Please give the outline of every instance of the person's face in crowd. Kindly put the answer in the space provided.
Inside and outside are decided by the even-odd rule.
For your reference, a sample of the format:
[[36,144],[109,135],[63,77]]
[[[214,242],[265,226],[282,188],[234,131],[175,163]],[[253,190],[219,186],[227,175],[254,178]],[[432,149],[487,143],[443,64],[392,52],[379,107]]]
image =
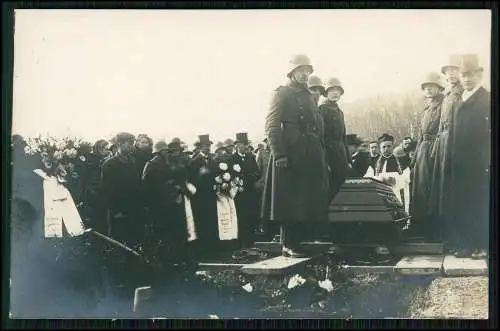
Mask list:
[[206,155],[208,155],[209,154],[211,149],[211,145],[209,144],[204,144],[200,146],[200,151]]
[[220,148],[215,151],[216,156],[223,156],[227,154],[227,152],[224,148]]
[[459,80],[459,73],[458,68],[454,67],[447,67],[444,72],[445,74],[445,76],[448,82],[453,85],[457,83]]
[[312,72],[311,68],[308,66],[301,66],[297,68],[292,72],[292,79],[301,84],[307,84],[308,79]]
[[129,141],[126,141],[119,144],[118,148],[118,152],[123,155],[129,155],[134,152],[135,148],[133,139]]
[[235,147],[233,146],[227,146],[226,149],[228,154],[233,154],[235,149]]
[[338,101],[340,100],[342,93],[341,89],[337,88],[338,87],[334,87],[329,89],[328,88],[327,96],[328,100],[337,102]]
[[240,154],[244,154],[248,152],[249,150],[249,148],[247,144],[243,143],[237,143],[236,146],[237,149]]
[[317,86],[314,86],[309,89],[314,98],[316,102],[317,104],[319,100],[323,93],[323,89],[322,88]]
[[424,97],[429,99],[434,98],[439,94],[441,90],[439,86],[435,84],[425,84],[423,87],[423,89]]
[[146,151],[151,148],[150,140],[145,137],[141,137],[137,140],[136,145],[137,149],[139,150]]
[[374,157],[378,155],[379,153],[379,147],[377,143],[370,143],[369,146],[369,152],[372,157]]
[[407,149],[411,143],[411,139],[404,139],[402,143],[402,145],[403,149]]
[[109,154],[108,145],[106,143],[102,143],[104,144],[99,145],[97,149],[98,154],[102,156],[106,156]]
[[393,151],[393,142],[389,141],[384,141],[380,143],[380,150],[382,154],[386,157],[388,157],[392,155]]
[[478,86],[482,79],[482,71],[475,71],[473,72],[461,73],[460,76],[460,80],[463,86],[466,91],[471,91],[477,86]]
[[348,145],[348,149],[351,155],[351,156],[358,151],[359,147],[355,145]]

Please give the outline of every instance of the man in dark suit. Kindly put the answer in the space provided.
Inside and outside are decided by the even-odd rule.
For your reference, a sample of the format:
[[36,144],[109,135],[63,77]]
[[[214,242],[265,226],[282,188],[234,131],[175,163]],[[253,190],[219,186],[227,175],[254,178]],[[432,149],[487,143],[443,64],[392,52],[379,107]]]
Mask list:
[[454,217],[456,224],[458,237],[456,244],[460,249],[460,255],[476,258],[486,257],[489,246],[490,172],[491,126],[489,122],[491,105],[490,100],[490,93],[481,86],[481,81],[483,77],[483,69],[479,64],[478,56],[474,54],[466,54],[461,57],[459,69],[460,73],[460,80],[464,89],[461,102],[455,115],[455,128],[453,138],[451,168],[452,202]]
[[349,151],[351,155],[351,162],[349,166],[349,170],[348,177],[355,178],[359,178],[363,177],[366,173],[370,164],[369,153],[366,151],[360,149],[362,141],[358,138],[356,134],[347,134],[347,144]]
[[236,133],[236,152],[231,157],[229,163],[232,165],[239,164],[241,168],[241,176],[244,182],[244,190],[236,194],[235,201],[238,218],[239,232],[239,241],[242,248],[252,245],[254,240],[254,234],[258,225],[259,201],[259,195],[256,188],[256,184],[259,174],[259,169],[254,156],[248,149],[249,141],[246,133]]

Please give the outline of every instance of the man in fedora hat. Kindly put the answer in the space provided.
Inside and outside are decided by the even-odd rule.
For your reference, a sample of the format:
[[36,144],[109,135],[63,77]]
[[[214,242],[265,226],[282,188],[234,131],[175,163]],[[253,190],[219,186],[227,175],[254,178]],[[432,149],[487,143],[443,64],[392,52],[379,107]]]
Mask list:
[[413,168],[411,210],[414,222],[413,228],[417,235],[423,235],[427,238],[433,240],[439,240],[440,231],[436,231],[437,217],[437,211],[432,209],[432,204],[430,200],[435,183],[433,178],[434,164],[434,159],[431,153],[438,134],[441,112],[441,107],[443,99],[443,92],[445,88],[438,73],[432,72],[427,75],[421,83],[421,87],[426,103],[423,114],[415,156],[412,160]]
[[306,231],[319,222],[326,222],[328,211],[328,174],[323,143],[323,122],[317,107],[316,100],[307,87],[308,77],[313,73],[313,68],[308,57],[304,55],[294,55],[289,63],[290,67],[287,74],[289,81],[287,85],[278,87],[274,92],[266,119],[265,129],[272,155],[270,163],[270,171],[267,177],[264,195],[263,219],[268,219],[273,222],[282,223],[283,255],[300,256],[300,243]]
[[313,95],[315,99],[316,103],[318,103],[320,99],[320,97],[325,95],[325,89],[321,80],[318,76],[315,76],[311,75],[310,77],[309,75],[307,86],[308,84],[308,88]]
[[198,140],[195,144],[200,151],[188,162],[190,182],[197,188],[197,194],[193,197],[192,202],[193,211],[199,246],[198,254],[203,255],[209,255],[215,252],[218,248],[219,241],[216,197],[216,193],[213,188],[214,180],[213,170],[216,166],[213,157],[210,153],[212,142],[209,135],[200,135]]
[[349,151],[351,155],[351,163],[348,175],[353,178],[362,178],[366,173],[370,165],[369,154],[368,152],[360,149],[362,141],[356,134],[348,134],[346,139]]
[[238,235],[241,248],[249,247],[254,241],[254,233],[257,228],[259,212],[259,196],[255,186],[259,173],[259,169],[253,154],[248,149],[250,142],[246,133],[236,133],[236,152],[230,157],[230,164],[234,166],[237,164],[241,167],[241,177],[244,182],[244,190],[236,195],[235,200],[238,218],[238,224],[239,228]]
[[348,166],[350,162],[350,156],[347,149],[346,138],[346,130],[345,126],[344,115],[338,104],[339,101],[344,92],[341,82],[336,78],[330,78],[325,85],[325,91],[327,98],[322,103],[319,108],[323,117],[325,134],[324,141],[325,141],[327,161],[330,171],[330,200],[332,200],[346,179],[348,172]]
[[143,224],[141,219],[144,205],[141,183],[142,168],[138,166],[133,155],[135,150],[134,146],[135,138],[131,133],[123,132],[116,135],[115,139],[118,150],[117,154],[104,162],[102,169],[101,181],[102,185],[102,192],[109,211],[110,235],[118,240],[122,240],[131,245],[137,245],[142,239]]
[[451,177],[453,216],[456,231],[454,241],[454,245],[461,248],[459,253],[465,256],[479,257],[486,257],[489,246],[489,225],[490,171],[491,125],[489,121],[491,109],[490,94],[481,84],[483,76],[483,69],[476,54],[464,54],[461,58],[459,67],[461,83],[464,89],[460,104],[455,115],[455,122],[452,142]]
[[437,137],[434,143],[431,154],[434,159],[433,184],[429,201],[432,204],[431,209],[437,211],[437,231],[441,232],[441,237],[451,244],[455,235],[455,223],[453,219],[453,209],[450,199],[452,195],[451,178],[451,165],[454,125],[455,115],[462,101],[463,88],[459,80],[460,55],[455,54],[450,56],[449,62],[440,69],[446,78],[447,84],[441,106],[440,122]]

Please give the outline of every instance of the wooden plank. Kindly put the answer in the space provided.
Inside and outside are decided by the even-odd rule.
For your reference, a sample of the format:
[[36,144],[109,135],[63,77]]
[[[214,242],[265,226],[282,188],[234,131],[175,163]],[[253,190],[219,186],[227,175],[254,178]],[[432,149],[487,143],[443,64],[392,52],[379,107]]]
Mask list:
[[250,265],[248,264],[227,263],[198,263],[198,267],[202,270],[238,270],[242,268],[243,266]]
[[346,265],[342,266],[343,271],[344,270],[351,271],[355,273],[391,273],[395,271],[394,268],[396,267],[393,265],[379,265],[375,266],[365,265]]
[[418,256],[407,256],[403,258],[398,262],[394,268],[396,272],[407,275],[434,275],[442,273],[442,268],[444,256],[428,255],[422,255]]
[[241,271],[247,274],[283,274],[295,270],[295,269],[311,259],[311,257],[299,258],[295,258],[279,256],[266,260],[262,261],[242,267]]
[[478,260],[469,258],[458,258],[454,256],[447,256],[444,258],[443,267],[445,276],[479,276],[488,274],[488,266],[486,260],[482,259]]

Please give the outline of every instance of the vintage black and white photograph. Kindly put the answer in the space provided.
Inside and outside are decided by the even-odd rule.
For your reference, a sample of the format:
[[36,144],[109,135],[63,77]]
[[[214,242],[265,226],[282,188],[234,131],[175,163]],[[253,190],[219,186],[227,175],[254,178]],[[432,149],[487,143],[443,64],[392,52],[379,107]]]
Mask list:
[[303,318],[352,319],[383,318],[430,319],[488,319],[489,288],[491,152],[491,11],[485,10],[81,10],[15,9],[11,166],[11,213],[10,318],[164,318],[168,319]]

